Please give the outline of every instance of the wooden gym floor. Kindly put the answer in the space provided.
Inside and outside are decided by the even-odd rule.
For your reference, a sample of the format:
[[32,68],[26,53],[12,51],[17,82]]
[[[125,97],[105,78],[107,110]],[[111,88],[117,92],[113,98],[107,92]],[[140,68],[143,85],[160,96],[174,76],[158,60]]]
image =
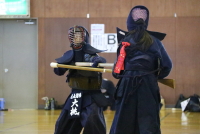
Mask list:
[[[10,110],[8,111],[0,111],[0,134],[52,134],[54,133],[54,129],[55,123],[60,113],[60,110]],[[164,109],[160,111],[161,126],[162,134],[200,134],[200,112],[183,112],[179,109],[173,109],[169,108],[171,109]],[[107,133],[109,133],[109,131],[112,121],[114,115],[113,111],[108,110],[104,112],[107,125]]]

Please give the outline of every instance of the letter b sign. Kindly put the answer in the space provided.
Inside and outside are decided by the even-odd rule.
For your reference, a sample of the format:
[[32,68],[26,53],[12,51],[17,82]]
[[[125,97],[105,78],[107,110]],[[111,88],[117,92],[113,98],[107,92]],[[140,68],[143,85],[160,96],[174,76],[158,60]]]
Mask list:
[[116,43],[116,35],[114,34],[108,34],[107,37],[107,43],[108,45],[112,45]]

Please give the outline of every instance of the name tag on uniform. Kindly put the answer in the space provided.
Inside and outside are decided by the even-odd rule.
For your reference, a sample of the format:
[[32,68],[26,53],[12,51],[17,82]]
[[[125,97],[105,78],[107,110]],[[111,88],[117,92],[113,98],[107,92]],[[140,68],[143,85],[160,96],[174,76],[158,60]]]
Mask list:
[[68,116],[70,118],[76,118],[80,117],[81,112],[81,108],[82,96],[82,92],[81,91],[77,92],[79,91],[75,92],[73,92],[70,97],[69,100],[70,98],[70,104],[71,104]]

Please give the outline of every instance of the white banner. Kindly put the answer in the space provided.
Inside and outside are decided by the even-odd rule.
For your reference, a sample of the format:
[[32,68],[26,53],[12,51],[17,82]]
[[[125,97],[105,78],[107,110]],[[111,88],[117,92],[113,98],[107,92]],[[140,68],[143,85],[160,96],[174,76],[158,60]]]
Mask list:
[[118,47],[117,36],[117,34],[115,33],[107,33],[103,34],[91,34],[91,45],[96,48],[100,50],[107,50],[104,52],[108,53],[112,52],[116,52]]

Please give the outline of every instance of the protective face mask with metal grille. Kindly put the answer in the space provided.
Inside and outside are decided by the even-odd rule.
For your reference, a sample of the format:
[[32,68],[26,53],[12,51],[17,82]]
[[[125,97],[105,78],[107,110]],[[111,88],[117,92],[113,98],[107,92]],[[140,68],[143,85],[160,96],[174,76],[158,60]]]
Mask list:
[[76,26],[72,28],[70,28],[70,30],[68,32],[69,40],[71,44],[71,47],[76,50],[82,48],[83,44],[81,43],[84,41],[84,37],[85,33],[83,28]]

